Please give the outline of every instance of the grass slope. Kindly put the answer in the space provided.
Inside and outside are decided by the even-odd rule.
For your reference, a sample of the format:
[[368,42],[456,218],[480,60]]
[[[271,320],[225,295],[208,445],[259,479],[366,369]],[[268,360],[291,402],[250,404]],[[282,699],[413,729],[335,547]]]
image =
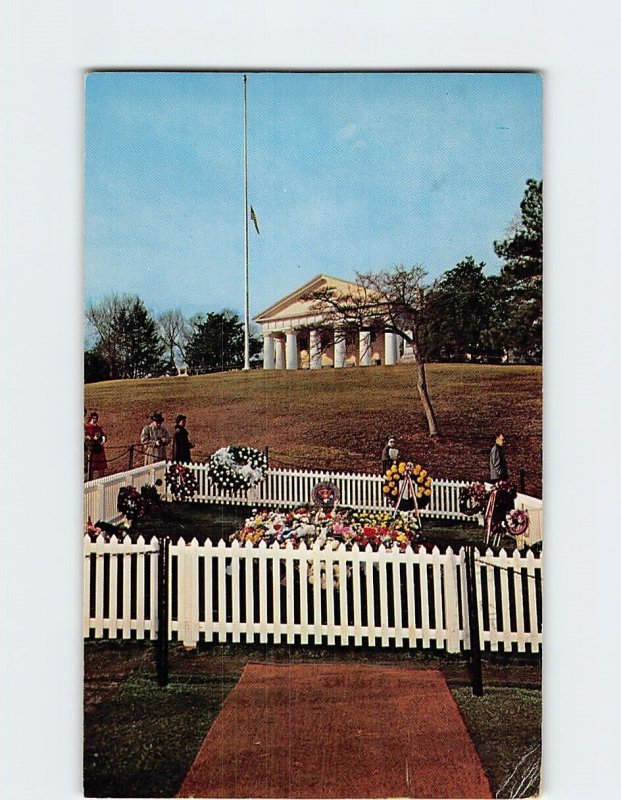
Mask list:
[[431,364],[427,369],[429,389],[440,422],[442,437],[430,439],[416,388],[416,375],[413,366],[350,368],[342,370],[232,372],[188,377],[114,381],[85,385],[85,404],[98,410],[109,439],[107,448],[111,471],[127,469],[127,455],[119,456],[129,443],[137,443],[142,428],[153,409],[162,409],[171,433],[177,413],[186,413],[196,460],[205,460],[217,447],[235,443],[270,448],[270,461],[275,466],[324,468],[348,471],[378,471],[380,453],[388,433],[396,434],[402,455],[424,463],[435,477],[474,479],[488,477],[488,457],[496,428],[502,428],[507,439],[506,452],[511,475],[517,480],[522,464],[526,470],[526,491],[541,496],[542,376],[541,367]]

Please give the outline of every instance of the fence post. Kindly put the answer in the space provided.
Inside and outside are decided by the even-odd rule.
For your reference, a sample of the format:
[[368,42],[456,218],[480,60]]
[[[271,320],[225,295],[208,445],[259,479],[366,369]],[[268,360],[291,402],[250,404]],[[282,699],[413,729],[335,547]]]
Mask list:
[[523,465],[520,468],[520,492],[525,495],[525,469]]
[[92,455],[90,447],[89,448],[87,452],[87,481],[91,481],[92,479]]
[[460,651],[459,630],[459,615],[457,581],[457,564],[451,547],[447,547],[445,555],[445,563],[444,585],[446,617],[445,622],[447,631],[446,648],[448,653],[457,653]]
[[470,659],[472,690],[475,696],[483,696],[483,687],[481,665],[480,636],[478,613],[478,602],[475,575],[475,550],[473,545],[466,545],[466,576],[470,639]]
[[169,619],[168,596],[169,574],[169,547],[170,541],[169,537],[161,535],[158,538],[159,547],[158,570],[158,626],[156,648],[156,665],[157,681],[159,686],[167,686],[169,681],[168,660]]
[[134,458],[134,445],[130,443],[129,448],[129,470],[133,470]]

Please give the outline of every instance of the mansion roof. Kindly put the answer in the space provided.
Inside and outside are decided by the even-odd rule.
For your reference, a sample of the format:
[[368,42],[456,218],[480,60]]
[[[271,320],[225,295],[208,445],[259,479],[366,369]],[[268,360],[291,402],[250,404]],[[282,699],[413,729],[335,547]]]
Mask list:
[[359,287],[354,283],[322,274],[317,276],[299,288],[284,297],[253,318],[256,323],[264,323],[281,321],[293,318],[300,319],[307,317],[312,318],[316,317],[318,311],[313,308],[313,300],[308,298],[316,292],[326,288],[334,289],[337,293],[346,295],[356,291]]

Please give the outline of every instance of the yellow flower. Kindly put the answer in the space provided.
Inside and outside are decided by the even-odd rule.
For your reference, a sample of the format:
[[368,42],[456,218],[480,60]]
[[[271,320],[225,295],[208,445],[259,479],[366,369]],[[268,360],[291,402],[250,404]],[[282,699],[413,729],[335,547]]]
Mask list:
[[389,491],[389,487],[388,486],[384,486],[383,489],[383,491],[386,495]]
[[398,494],[398,492],[396,488],[392,489],[391,493],[393,496],[397,496]]
[[399,465],[398,469],[400,474],[402,474],[405,472],[406,466],[404,462],[401,462]]
[[421,466],[417,464],[414,468],[413,471],[414,474],[417,475],[419,474],[421,470]]
[[426,487],[430,487],[432,485],[432,481],[431,477],[427,477],[425,484]]
[[426,489],[425,491],[425,495],[428,496],[432,495],[431,494],[431,490],[430,489]]
[[390,469],[386,471],[385,476],[386,478],[390,478],[392,474],[392,470]]
[[428,474],[426,470],[422,469],[424,470],[421,470],[420,475],[422,478],[425,478],[427,475]]
[[417,483],[422,483],[423,481],[423,477],[419,475],[417,479]]
[[389,483],[389,487],[392,488],[395,486],[395,481],[391,480]]

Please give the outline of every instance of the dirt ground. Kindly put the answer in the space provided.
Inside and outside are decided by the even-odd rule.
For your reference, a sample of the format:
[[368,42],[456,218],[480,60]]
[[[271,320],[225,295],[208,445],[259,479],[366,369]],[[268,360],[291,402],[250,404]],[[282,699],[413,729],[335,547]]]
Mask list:
[[[381,449],[388,435],[396,435],[401,455],[426,465],[433,477],[471,480],[489,477],[488,456],[498,427],[505,433],[507,461],[512,478],[517,482],[521,466],[525,469],[527,494],[542,496],[542,371],[540,367],[430,364],[427,368],[429,389],[440,422],[441,436],[430,438],[416,388],[415,370],[407,365],[339,370],[231,372],[200,376],[102,382],[85,386],[85,403],[88,409],[97,409],[108,437],[107,452],[111,472],[128,469],[128,445],[139,443],[140,432],[152,410],[162,410],[170,433],[177,413],[186,413],[195,460],[206,460],[216,448],[230,444],[244,444],[268,449],[272,466],[313,468],[360,472],[379,472]],[[138,446],[135,464],[142,463]]]

